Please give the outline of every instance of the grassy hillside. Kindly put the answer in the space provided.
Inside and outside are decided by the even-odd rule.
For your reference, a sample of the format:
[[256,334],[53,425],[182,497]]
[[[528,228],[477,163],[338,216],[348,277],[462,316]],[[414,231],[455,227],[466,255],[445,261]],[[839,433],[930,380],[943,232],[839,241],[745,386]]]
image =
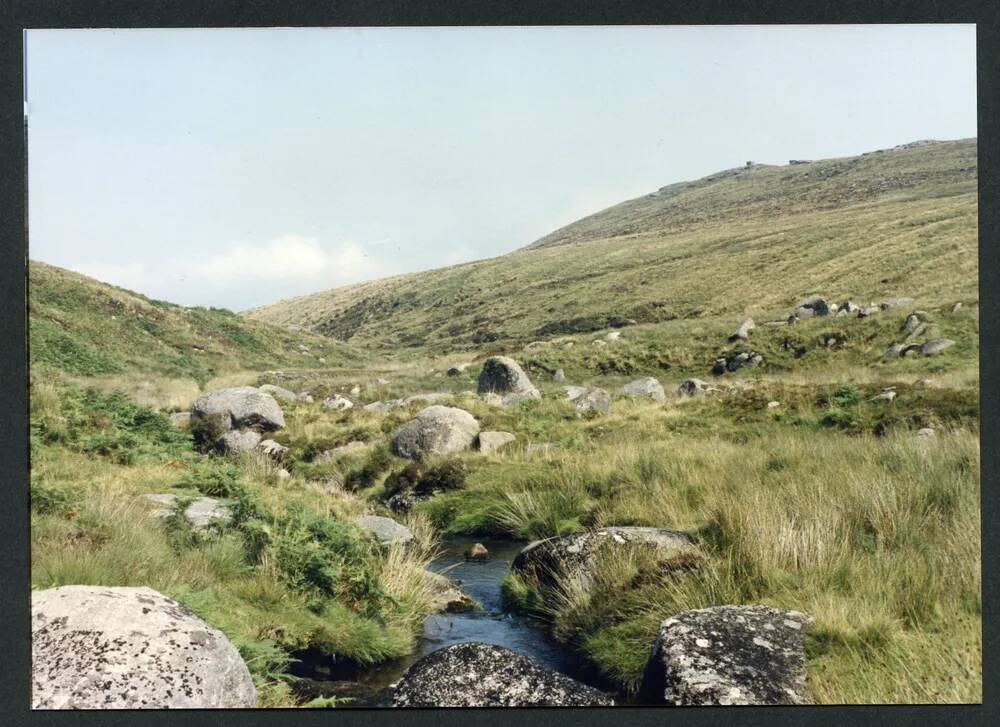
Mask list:
[[387,352],[415,347],[431,353],[478,348],[490,343],[506,348],[563,333],[601,328],[630,319],[642,323],[751,315],[765,318],[784,312],[804,296],[818,292],[837,300],[850,298],[861,301],[907,295],[928,306],[977,297],[977,174],[975,139],[903,147],[854,157],[783,166],[758,166],[719,173],[698,181],[674,185],[611,208],[555,232],[524,249],[497,258],[346,287],[283,301],[247,312],[247,318],[288,326],[302,326],[334,338]]
[[45,263],[30,261],[28,294],[30,361],[33,371],[51,371],[109,386],[119,384],[134,390],[154,380],[162,390],[166,381],[189,395],[213,379],[241,371],[288,366],[302,367],[343,365],[359,361],[354,347],[308,332],[294,332],[261,322],[248,320],[225,309],[182,306],[152,299]]

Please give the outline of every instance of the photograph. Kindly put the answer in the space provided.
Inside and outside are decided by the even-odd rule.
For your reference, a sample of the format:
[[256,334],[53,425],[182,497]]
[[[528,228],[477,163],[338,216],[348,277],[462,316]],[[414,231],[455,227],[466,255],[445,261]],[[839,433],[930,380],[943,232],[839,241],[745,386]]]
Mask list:
[[851,705],[977,705],[983,702],[983,596],[980,458],[980,288],[976,23],[710,25],[489,25],[346,27],[34,27],[23,30],[28,481],[20,486],[30,533],[30,710],[599,708],[606,721],[673,707],[786,706]]

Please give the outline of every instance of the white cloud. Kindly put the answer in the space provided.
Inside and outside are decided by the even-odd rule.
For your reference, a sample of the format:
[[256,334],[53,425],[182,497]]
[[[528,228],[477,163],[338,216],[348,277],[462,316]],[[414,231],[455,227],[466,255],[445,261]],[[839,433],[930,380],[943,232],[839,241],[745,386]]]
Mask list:
[[73,270],[96,279],[102,282],[108,283],[134,291],[142,292],[146,289],[150,279],[144,262],[117,263],[90,262],[70,266]]
[[329,251],[316,239],[293,234],[285,234],[266,243],[260,244],[236,243],[224,252],[210,255],[205,260],[191,260],[184,265],[184,273],[194,279],[222,285],[238,281],[263,281],[289,283],[320,280],[335,282],[352,281],[375,275],[378,267],[368,257],[361,246],[352,242],[346,242]]

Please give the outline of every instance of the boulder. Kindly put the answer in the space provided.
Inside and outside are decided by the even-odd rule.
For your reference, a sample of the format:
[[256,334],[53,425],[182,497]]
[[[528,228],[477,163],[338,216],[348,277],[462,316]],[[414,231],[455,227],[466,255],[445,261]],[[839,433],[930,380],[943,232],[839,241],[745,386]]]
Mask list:
[[845,316],[851,314],[856,314],[860,309],[858,305],[847,299],[838,306],[836,315],[839,317]]
[[270,384],[265,384],[259,387],[258,387],[260,391],[268,394],[275,398],[276,400],[288,402],[294,401],[298,398],[295,393],[285,388]]
[[280,479],[287,479],[291,478],[291,473],[287,470],[282,468],[277,470],[277,477]]
[[487,394],[492,393],[501,395],[506,405],[509,396],[510,403],[516,403],[525,399],[540,399],[540,393],[530,380],[519,364],[511,358],[503,356],[492,356],[485,361],[479,377],[477,390],[479,394]]
[[214,629],[181,604],[150,588],[71,585],[34,592],[31,597],[32,709],[154,709],[255,708],[256,692],[249,670],[236,649],[221,631]]
[[490,454],[499,450],[505,446],[516,440],[516,436],[512,433],[500,431],[488,431],[486,432],[480,432],[478,440],[479,447],[479,451],[484,454]]
[[747,340],[749,336],[749,332],[756,327],[752,318],[746,318],[740,325],[729,337],[729,341]]
[[283,412],[274,397],[256,388],[247,386],[219,390],[203,396],[196,400],[191,410],[191,420],[213,417],[218,418],[223,430],[235,429],[253,429],[260,432],[278,430],[285,426]]
[[[184,516],[194,530],[206,530],[214,523],[222,525],[228,524],[232,517],[232,512],[229,506],[213,498],[202,497],[192,501],[184,510]],[[177,495],[167,494],[147,494],[142,496],[149,501],[164,507],[153,511],[152,516],[163,518],[168,517],[175,501],[179,499]]]
[[666,399],[665,391],[661,383],[656,378],[648,377],[630,382],[622,387],[622,392],[628,396],[648,398],[656,402],[663,403]]
[[906,342],[911,342],[922,336],[927,332],[928,326],[926,323],[919,323],[906,337],[904,340]]
[[217,450],[223,453],[230,454],[235,454],[252,451],[258,444],[261,440],[261,434],[253,429],[246,429],[242,430],[231,430],[226,432],[216,441],[215,445]]
[[717,393],[719,389],[702,380],[694,378],[689,378],[680,384],[677,391],[677,396],[702,397],[710,393]]
[[414,535],[410,529],[390,518],[373,515],[365,515],[358,518],[356,522],[359,527],[369,532],[381,543],[386,545],[397,544],[405,545],[414,540]]
[[361,389],[360,385],[353,385],[349,392],[352,396],[356,396],[360,395],[361,391]]
[[607,345],[607,342],[603,340],[598,339],[593,341],[592,344],[595,347],[599,347],[597,348],[603,347]]
[[583,706],[613,705],[613,699],[608,695],[543,666],[534,660],[502,647],[486,643],[468,642],[451,645],[433,652],[413,664],[392,688],[394,707],[492,707]]
[[956,344],[956,341],[949,339],[937,339],[924,343],[920,348],[921,353],[926,356],[934,356],[938,355],[946,349]]
[[394,400],[378,401],[367,404],[362,408],[366,411],[381,414],[386,414],[404,406],[404,402],[400,399]]
[[906,347],[905,344],[891,344],[882,356],[883,362],[901,357],[903,351]]
[[479,434],[479,424],[471,414],[459,408],[434,405],[422,410],[411,420],[397,431],[392,437],[391,446],[393,453],[400,457],[416,459],[428,454],[435,455],[449,454],[469,448]]
[[272,459],[278,462],[282,460],[289,450],[289,448],[278,443],[273,440],[268,439],[259,442],[256,446],[256,449]]
[[349,399],[339,394],[336,394],[323,400],[322,404],[324,408],[335,410],[346,410],[354,407],[354,403]]
[[172,425],[181,428],[187,428],[190,423],[191,416],[190,412],[175,412],[170,414],[168,418],[171,424]]
[[572,575],[585,578],[591,573],[600,552],[607,548],[639,547],[653,551],[665,561],[679,555],[692,552],[696,545],[696,539],[688,533],[661,528],[626,526],[611,526],[564,536],[552,537],[530,543],[515,557],[511,567],[512,571],[523,573],[542,583],[551,582],[561,576]]
[[559,383],[565,382],[565,375],[563,369],[559,368],[561,369],[557,369],[553,376],[553,381]]
[[584,415],[592,413],[606,414],[610,412],[611,406],[611,399],[609,394],[606,390],[598,388],[591,388],[574,400],[575,409],[578,415]]
[[588,388],[584,386],[572,385],[567,385],[563,387],[566,392],[567,400],[574,401],[587,392]]
[[780,402],[771,400],[767,403],[767,407],[768,409],[772,409],[780,407]]
[[639,698],[643,703],[679,706],[735,705],[781,705],[806,703],[805,678],[805,660],[803,633],[811,619],[805,614],[762,606],[719,606],[683,612],[662,622],[642,679]]

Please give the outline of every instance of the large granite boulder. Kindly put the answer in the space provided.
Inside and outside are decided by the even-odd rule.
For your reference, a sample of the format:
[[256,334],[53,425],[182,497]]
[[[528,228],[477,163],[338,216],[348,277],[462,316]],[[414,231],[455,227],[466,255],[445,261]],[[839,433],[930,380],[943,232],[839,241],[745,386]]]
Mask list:
[[497,394],[501,396],[504,404],[508,405],[529,399],[540,399],[540,392],[532,383],[527,375],[518,363],[509,357],[501,356],[492,356],[485,361],[478,380],[477,390],[479,394]]
[[191,411],[192,423],[200,419],[211,417],[217,420],[222,431],[233,429],[253,429],[260,432],[278,430],[285,426],[283,412],[275,399],[269,394],[253,387],[246,386],[219,390],[200,397],[193,405]]
[[222,632],[208,625],[181,604],[149,588],[70,585],[32,593],[32,708],[37,709],[76,709],[255,708],[256,694],[249,670],[237,651]]
[[627,395],[633,397],[647,398],[660,403],[665,402],[666,398],[665,391],[661,383],[655,378],[651,377],[647,377],[630,382],[622,387],[622,392]]
[[439,455],[448,454],[468,449],[476,439],[479,433],[479,423],[470,413],[458,408],[434,405],[422,410],[394,434],[391,441],[392,452],[398,456],[413,459],[418,459],[425,455]]
[[585,577],[592,571],[600,555],[608,549],[642,548],[654,553],[666,561],[678,556],[692,553],[696,546],[696,539],[688,533],[660,528],[628,526],[610,526],[571,535],[552,537],[530,543],[513,559],[511,570],[527,576],[540,583],[548,583],[563,575],[573,575]]
[[445,647],[424,657],[411,666],[399,681],[392,685],[394,707],[485,707],[590,706],[613,705],[613,699],[608,695],[543,666],[534,660],[502,647],[486,643],[468,642]]
[[723,705],[772,705],[801,704],[806,702],[803,633],[810,620],[805,614],[762,606],[720,606],[683,612],[665,620],[661,625],[640,687],[640,698],[644,703],[683,706]]

